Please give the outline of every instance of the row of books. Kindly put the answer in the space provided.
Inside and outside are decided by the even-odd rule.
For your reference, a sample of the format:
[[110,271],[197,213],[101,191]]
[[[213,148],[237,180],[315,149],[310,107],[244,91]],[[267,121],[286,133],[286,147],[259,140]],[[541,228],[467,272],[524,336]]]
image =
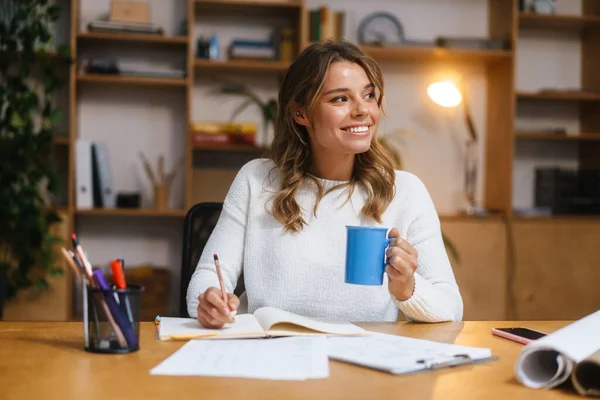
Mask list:
[[323,6],[318,9],[311,10],[309,16],[309,40],[312,42],[330,39],[337,40],[342,40],[345,36],[344,30],[345,28],[345,13],[341,11],[332,11],[328,6]]
[[228,122],[192,122],[190,128],[192,135],[192,140],[194,144],[209,145],[254,145],[258,128],[257,124],[249,122],[240,123]]

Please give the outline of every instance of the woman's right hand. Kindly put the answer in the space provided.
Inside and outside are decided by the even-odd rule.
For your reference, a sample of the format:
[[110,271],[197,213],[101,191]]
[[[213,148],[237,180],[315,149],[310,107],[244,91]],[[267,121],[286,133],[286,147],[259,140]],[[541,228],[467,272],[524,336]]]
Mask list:
[[199,304],[197,308],[197,318],[201,325],[207,328],[217,329],[223,327],[225,323],[230,323],[235,321],[235,319],[231,313],[239,307],[240,301],[238,297],[231,293],[227,294],[228,300],[228,304],[225,304],[220,289],[214,287],[210,287],[202,294],[198,296]]

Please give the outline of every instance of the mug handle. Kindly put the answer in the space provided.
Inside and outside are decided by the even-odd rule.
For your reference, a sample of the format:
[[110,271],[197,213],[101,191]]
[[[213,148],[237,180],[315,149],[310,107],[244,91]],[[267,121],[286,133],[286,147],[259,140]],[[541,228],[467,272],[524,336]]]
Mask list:
[[[385,249],[386,251],[389,246],[390,242],[396,238],[387,238],[385,241],[386,245]],[[385,267],[386,267],[390,264],[389,261],[386,255],[385,260],[384,268]]]

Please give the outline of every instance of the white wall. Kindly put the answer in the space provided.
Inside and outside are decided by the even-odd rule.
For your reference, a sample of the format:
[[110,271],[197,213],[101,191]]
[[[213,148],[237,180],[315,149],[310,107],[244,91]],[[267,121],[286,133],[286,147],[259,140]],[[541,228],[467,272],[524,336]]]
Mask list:
[[[407,130],[413,134],[401,137],[398,143],[407,170],[416,174],[426,183],[439,213],[451,213],[462,207],[462,142],[467,133],[459,110],[444,110],[432,104],[426,96],[426,86],[439,77],[449,74],[462,76],[467,82],[474,122],[482,139],[482,150],[485,139],[485,74],[482,66],[465,67],[457,70],[445,65],[408,64],[404,65],[382,64],[387,90],[387,116],[381,125],[384,133]],[[109,147],[116,191],[142,190],[146,206],[150,202],[149,187],[137,155],[139,149],[153,159],[160,153],[165,154],[168,167],[183,153],[185,129],[185,90],[176,88],[150,88],[84,84],[78,88],[80,103],[78,128],[80,137],[105,141]],[[134,218],[78,216],[77,232],[95,264],[104,265],[113,258],[124,257],[128,265],[150,263],[171,268],[173,272],[172,293],[169,309],[174,312],[177,306],[180,262],[182,221],[176,218]],[[347,18],[347,40],[356,41],[356,28],[363,18],[374,11],[385,10],[395,13],[402,22],[408,39],[431,40],[439,35],[470,36],[487,36],[487,2],[476,0],[383,0],[366,2],[362,0],[307,0],[308,9],[326,4],[337,10],[345,10]],[[536,78],[535,85],[552,83],[563,76],[548,68],[542,70],[529,67],[539,60],[552,61],[552,52],[560,49],[559,61],[579,52],[579,48],[573,49],[572,38],[563,39],[552,47],[543,47],[537,44],[542,40],[534,37],[522,42],[518,52],[517,85],[533,85],[532,76]],[[215,77],[197,72],[193,94],[193,120],[226,120],[241,100],[211,95],[210,91],[217,87]],[[210,23],[198,13],[194,35],[208,35],[219,29],[223,49],[228,38],[242,34],[248,37],[266,37],[270,31],[259,25],[243,26],[241,21]],[[151,0],[153,22],[162,24],[170,34],[176,32],[185,8],[185,1]],[[137,44],[133,46],[120,45],[121,55],[148,62],[164,62],[178,65],[181,61],[176,54],[164,54],[152,48]],[[277,95],[277,78],[254,76],[242,77],[234,75],[219,76],[235,80],[248,80],[263,99]],[[82,26],[108,11],[109,0],[82,0]],[[564,86],[578,83],[579,64],[561,63],[566,68]],[[183,176],[179,175],[170,204],[180,208],[183,204]],[[237,120],[260,122],[258,110],[249,107]],[[534,153],[527,152],[523,156],[528,169],[538,161]],[[517,191],[514,203],[527,203],[527,196]],[[559,117],[571,124],[574,116],[566,112]],[[538,123],[526,115],[522,119],[523,123]],[[143,48],[149,49],[150,58],[144,58]],[[527,61],[531,49],[537,52]],[[563,0],[559,6],[572,1]]]

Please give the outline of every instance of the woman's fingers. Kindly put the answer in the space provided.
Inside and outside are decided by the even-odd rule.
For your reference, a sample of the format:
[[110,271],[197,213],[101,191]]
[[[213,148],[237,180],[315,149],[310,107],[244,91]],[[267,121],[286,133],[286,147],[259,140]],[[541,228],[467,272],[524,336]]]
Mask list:
[[388,272],[388,268],[392,270],[397,274],[390,275],[389,273],[391,279],[402,280],[407,278],[413,275],[414,271],[406,261],[399,257],[395,256],[390,259],[390,262],[386,269]]
[[239,305],[239,300],[236,295],[228,294],[228,304],[225,303],[222,297],[220,289],[215,288],[209,288],[207,291],[199,296],[198,317],[199,322],[204,326],[210,328],[221,328],[225,323],[234,322],[235,320],[231,314],[231,309],[236,309]]
[[234,294],[233,293],[229,293],[227,294],[228,298],[228,301],[229,309],[233,311],[238,309],[240,302],[239,298]]

